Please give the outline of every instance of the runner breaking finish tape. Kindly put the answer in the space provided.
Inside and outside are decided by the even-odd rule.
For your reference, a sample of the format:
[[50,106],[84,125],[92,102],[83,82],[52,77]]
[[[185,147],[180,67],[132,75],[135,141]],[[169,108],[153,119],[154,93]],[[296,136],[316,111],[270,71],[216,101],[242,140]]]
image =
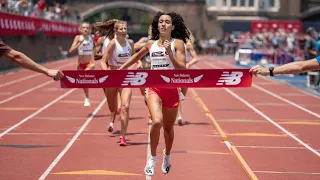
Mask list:
[[[65,78],[60,81],[63,88],[83,88],[87,87],[94,88],[137,88],[146,87],[145,94],[145,100],[150,114],[152,122],[150,130],[150,156],[147,161],[144,170],[145,174],[149,176],[154,176],[157,159],[157,150],[159,142],[161,127],[164,131],[165,147],[163,150],[161,169],[164,174],[169,174],[171,167],[171,152],[174,140],[174,124],[176,120],[179,103],[179,93],[178,88],[193,87],[229,87],[250,87],[252,83],[252,77],[248,69],[208,69],[186,70],[186,66],[185,49],[184,44],[189,37],[189,32],[184,23],[183,18],[179,14],[172,12],[168,13],[158,12],[154,17],[151,23],[151,29],[152,35],[150,40],[141,50],[130,57],[120,68],[106,71],[102,70],[90,71],[64,71]],[[151,70],[125,70],[139,60],[148,53],[150,54]]]
[[132,88],[151,87],[160,87],[173,88],[182,87],[205,88],[238,88],[251,87],[252,83],[252,75],[250,74],[248,69],[191,69],[187,70],[117,70],[109,70],[105,71],[101,70],[94,70],[80,71],[70,70],[62,71],[65,77],[60,82],[62,88],[113,88],[128,87]]

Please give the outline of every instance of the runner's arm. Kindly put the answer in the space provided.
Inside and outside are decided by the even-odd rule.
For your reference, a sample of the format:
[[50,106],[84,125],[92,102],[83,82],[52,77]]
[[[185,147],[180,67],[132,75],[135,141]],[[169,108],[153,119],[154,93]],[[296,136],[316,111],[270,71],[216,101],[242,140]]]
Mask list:
[[94,50],[94,59],[97,60],[101,59],[103,55],[101,52],[103,43],[104,41],[103,37],[99,37],[98,42],[97,40],[96,46]]
[[119,70],[124,69],[126,69],[132,65],[137,62],[145,55],[149,52],[149,49],[151,45],[153,42],[154,41],[149,41],[140,51],[136,53],[132,56],[130,57],[128,61],[119,68]]
[[116,41],[112,40],[107,47],[105,53],[104,53],[100,63],[101,65],[101,69],[103,70],[107,70],[109,69],[108,65],[108,61],[112,56],[115,49],[115,42]]
[[187,64],[187,66],[189,66],[193,65],[199,62],[199,59],[197,58],[197,54],[195,50],[193,45],[189,42],[188,42],[186,46],[186,51],[190,51],[189,52],[192,58],[191,61],[190,60]]
[[186,60],[185,51],[184,42],[182,40],[178,39],[174,41],[174,47],[176,51],[176,55],[174,56],[172,52],[170,53],[169,54],[171,60],[173,64],[176,69],[185,69],[186,67]]

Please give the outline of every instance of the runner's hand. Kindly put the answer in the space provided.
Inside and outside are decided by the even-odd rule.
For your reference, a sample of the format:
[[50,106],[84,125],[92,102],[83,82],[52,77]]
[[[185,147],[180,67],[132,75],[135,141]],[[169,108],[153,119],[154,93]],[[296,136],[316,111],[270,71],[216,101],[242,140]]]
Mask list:
[[164,48],[165,46],[166,51],[168,54],[172,54],[171,45],[171,43],[167,40],[166,39],[163,43]]

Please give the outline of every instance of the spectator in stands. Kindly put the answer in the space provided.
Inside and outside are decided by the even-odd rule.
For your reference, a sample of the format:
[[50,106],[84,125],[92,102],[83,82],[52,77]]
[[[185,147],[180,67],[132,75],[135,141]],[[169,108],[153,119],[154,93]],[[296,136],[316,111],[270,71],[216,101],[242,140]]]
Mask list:
[[319,55],[320,55],[320,38],[318,38],[316,46],[316,50]]
[[76,16],[76,22],[79,23],[81,22],[81,18],[79,12],[78,11],[74,11],[74,12]]
[[20,0],[18,1],[17,1],[14,7],[15,12],[21,15],[27,15],[28,9],[29,9],[27,0]]
[[55,12],[54,7],[50,6],[52,7],[48,7],[48,11],[45,13],[44,18],[48,20],[55,20],[56,19],[55,16],[56,16]]
[[37,4],[37,12],[39,17],[44,17],[45,14],[44,13],[47,7],[47,4],[45,0],[39,0]]
[[318,40],[317,35],[317,33],[314,27],[309,27],[306,32],[308,35],[309,36],[305,44],[305,53],[306,59],[314,59],[318,54],[316,50],[317,38]]
[[290,53],[293,53],[294,47],[294,41],[295,41],[294,37],[292,33],[289,33],[289,34],[286,39],[287,48]]
[[1,11],[5,11],[5,13],[8,9],[8,0],[1,0],[0,3],[0,9]]
[[[57,20],[65,22],[75,22],[75,18],[72,18],[71,14],[66,7],[63,6],[62,3],[65,3],[65,0],[0,0],[0,11],[2,11],[17,14],[24,16],[38,17],[43,18],[50,20]],[[77,17],[77,23],[81,23],[81,18],[78,12],[75,16]]]

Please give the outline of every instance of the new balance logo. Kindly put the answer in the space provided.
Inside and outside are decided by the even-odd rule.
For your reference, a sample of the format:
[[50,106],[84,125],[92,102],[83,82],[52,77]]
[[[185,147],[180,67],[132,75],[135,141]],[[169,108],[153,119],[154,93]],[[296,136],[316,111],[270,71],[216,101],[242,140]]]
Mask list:
[[121,85],[124,86],[128,86],[129,84],[133,86],[137,86],[142,85],[146,83],[146,79],[148,75],[148,73],[144,72],[137,72],[135,75],[134,72],[128,72],[128,73],[125,79]]
[[241,78],[243,75],[243,73],[238,71],[236,72],[232,72],[229,74],[230,73],[226,71],[225,70],[216,84],[217,85],[224,85],[222,84],[229,85],[237,85],[241,82]]

